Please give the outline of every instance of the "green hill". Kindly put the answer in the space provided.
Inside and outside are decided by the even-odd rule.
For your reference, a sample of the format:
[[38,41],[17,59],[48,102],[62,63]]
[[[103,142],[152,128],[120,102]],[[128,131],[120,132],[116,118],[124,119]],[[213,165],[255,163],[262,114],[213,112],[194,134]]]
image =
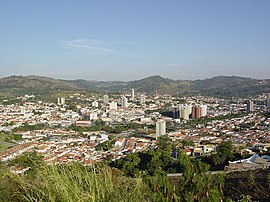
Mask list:
[[197,80],[193,82],[194,84],[194,88],[197,89],[203,94],[211,95],[216,96],[248,96],[261,93],[269,93],[270,91],[270,79],[264,80],[260,80],[249,78],[240,77],[232,76],[220,76],[209,79],[201,80]]
[[47,77],[33,76],[11,76],[0,79],[0,96],[5,97],[16,96],[24,94],[46,94],[46,95],[54,93],[58,91],[76,91],[74,92],[82,91],[99,92],[103,93],[107,92],[114,93],[118,92],[123,93],[130,92],[131,88],[134,88],[137,93],[142,93],[153,94],[157,93],[162,94],[177,94],[184,96],[199,94],[213,96],[229,97],[234,96],[249,96],[261,93],[270,93],[270,79],[260,80],[256,79],[232,76],[220,76],[208,79],[191,81],[189,80],[173,80],[161,77],[162,76],[153,76],[138,80],[125,82],[123,81],[89,81],[80,79],[78,80],[60,80]]

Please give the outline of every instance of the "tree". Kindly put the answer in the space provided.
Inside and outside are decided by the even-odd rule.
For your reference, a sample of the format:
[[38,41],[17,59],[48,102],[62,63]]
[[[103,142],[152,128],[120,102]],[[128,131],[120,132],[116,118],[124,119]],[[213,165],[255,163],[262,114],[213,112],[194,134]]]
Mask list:
[[270,173],[267,173],[266,180],[266,181],[268,185],[269,190],[270,188]]
[[192,141],[187,140],[183,140],[182,143],[183,146],[194,146],[194,142]]
[[169,137],[166,135],[161,135],[163,136],[159,136],[158,140],[159,140],[158,144],[157,144],[160,149],[162,150],[166,150],[170,151],[172,148],[172,144]]
[[139,170],[139,166],[141,159],[139,158],[137,154],[128,154],[125,158],[119,159],[114,165],[118,168],[122,170],[127,176],[131,176],[133,177],[138,174]]
[[248,175],[247,182],[250,187],[251,188],[256,185],[255,177],[253,172],[251,171],[249,171]]
[[15,166],[20,166],[25,168],[29,167],[32,168],[28,171],[33,171],[35,174],[36,169],[41,165],[43,165],[43,157],[38,154],[35,152],[26,152],[19,156],[18,156],[14,159],[9,162],[9,165],[12,166],[17,165]]
[[224,183],[223,176],[217,176],[215,181],[214,178],[208,171],[210,166],[204,163],[199,160],[195,160],[192,162],[190,158],[181,151],[179,151],[178,159],[180,164],[183,168],[183,174],[179,191],[180,196],[183,201],[222,201],[223,195],[222,191]]

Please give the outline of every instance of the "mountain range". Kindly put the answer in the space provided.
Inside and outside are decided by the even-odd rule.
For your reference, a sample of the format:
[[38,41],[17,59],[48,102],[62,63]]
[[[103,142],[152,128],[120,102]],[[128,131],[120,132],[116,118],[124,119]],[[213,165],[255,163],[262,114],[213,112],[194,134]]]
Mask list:
[[234,76],[219,76],[208,79],[190,81],[192,80],[173,80],[159,76],[153,76],[138,80],[132,81],[91,81],[79,79],[77,80],[63,80],[40,76],[11,76],[0,79],[0,97],[7,97],[20,95],[23,93],[29,93],[48,94],[55,91],[88,91],[104,93],[124,93],[129,92],[133,87],[135,91],[139,93],[153,94],[157,93],[162,94],[174,94],[178,93],[179,96],[185,96],[197,94],[225,97],[239,96],[241,97],[250,96],[261,93],[270,93],[270,79],[256,79]]

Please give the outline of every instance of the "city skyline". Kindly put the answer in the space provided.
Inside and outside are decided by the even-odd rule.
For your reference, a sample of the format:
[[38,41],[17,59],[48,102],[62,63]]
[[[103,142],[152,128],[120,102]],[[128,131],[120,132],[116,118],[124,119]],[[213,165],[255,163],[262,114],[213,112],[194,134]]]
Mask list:
[[53,1],[39,2],[31,0],[22,1],[8,1],[0,0],[0,73],[0,78],[12,75],[38,75],[64,79],[109,80],[135,80],[156,75],[176,80],[186,79],[191,80],[208,78],[221,75],[232,76],[230,75],[262,79],[270,78],[270,41],[269,37],[270,27],[268,20],[270,16],[270,1],[264,1],[172,1],[167,2],[159,1],[116,1],[112,2],[86,1]]

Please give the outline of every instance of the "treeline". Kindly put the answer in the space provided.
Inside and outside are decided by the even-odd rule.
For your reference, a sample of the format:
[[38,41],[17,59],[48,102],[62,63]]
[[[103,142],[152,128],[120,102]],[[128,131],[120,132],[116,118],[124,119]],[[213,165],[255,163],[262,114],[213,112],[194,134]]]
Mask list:
[[191,162],[190,158],[183,154],[179,155],[179,159],[183,170],[183,175],[179,187],[174,185],[164,172],[155,172],[151,175],[142,172],[136,177],[129,177],[119,170],[115,168],[111,168],[105,165],[87,166],[83,166],[78,163],[74,163],[63,165],[44,165],[39,162],[39,158],[34,154],[28,154],[21,158],[11,161],[10,165],[22,165],[27,166],[32,163],[32,168],[23,175],[17,175],[10,173],[4,165],[0,166],[0,201],[71,201],[150,201],[221,201],[224,199],[222,190],[224,181],[222,176],[217,176],[214,178],[206,172],[209,168],[199,161],[197,162]]
[[[223,201],[234,201],[228,197],[224,196],[224,176],[221,174],[212,175],[209,171],[211,166],[205,162],[205,159],[197,159],[188,157],[181,149],[177,149],[164,135],[159,141],[157,148],[129,155],[113,162],[103,163],[90,166],[83,166],[79,163],[74,163],[62,165],[44,165],[40,156],[36,153],[26,153],[17,157],[6,165],[0,165],[0,201],[83,201],[161,201],[197,202],[210,201],[214,202]],[[233,157],[232,154],[232,146],[231,142],[225,142],[220,144],[215,158],[219,158],[224,162]],[[24,175],[16,175],[7,170],[9,166],[31,167]],[[166,174],[174,172],[182,173],[182,176],[175,178],[169,178]],[[177,158],[172,158],[171,153],[174,149],[178,152]],[[248,201],[248,197],[238,201]],[[105,144],[102,146],[106,147],[109,145]]]
[[30,125],[27,123],[23,123],[22,125],[18,127],[13,129],[13,132],[24,131],[29,131],[38,130],[42,130],[47,127],[49,126],[45,124],[38,124]]
[[[164,136],[159,141],[158,146],[156,149],[144,151],[139,153],[130,154],[125,157],[110,163],[110,166],[117,168],[123,172],[126,176],[136,178],[141,177],[155,195],[155,201],[224,201],[225,199],[223,194],[224,176],[219,173],[214,176],[210,174],[210,165],[198,159],[190,158],[180,149],[176,149],[174,145],[168,140],[168,137]],[[218,154],[225,161],[229,157],[226,153],[230,156],[232,149],[230,141],[229,143],[224,143],[220,147]],[[168,173],[182,173],[182,177],[180,177],[177,185],[170,180],[167,176]],[[170,153],[174,150],[178,153],[177,158],[172,158]]]
[[86,127],[78,126],[74,124],[73,123],[70,127],[69,125],[69,129],[79,132],[96,131],[104,131],[108,133],[113,133],[118,134],[124,131],[126,131],[130,129],[133,130],[138,131],[138,129],[140,129],[144,128],[145,125],[144,124],[132,123],[118,124],[110,126],[111,125],[106,124],[106,122],[102,121],[96,121],[90,126]]

